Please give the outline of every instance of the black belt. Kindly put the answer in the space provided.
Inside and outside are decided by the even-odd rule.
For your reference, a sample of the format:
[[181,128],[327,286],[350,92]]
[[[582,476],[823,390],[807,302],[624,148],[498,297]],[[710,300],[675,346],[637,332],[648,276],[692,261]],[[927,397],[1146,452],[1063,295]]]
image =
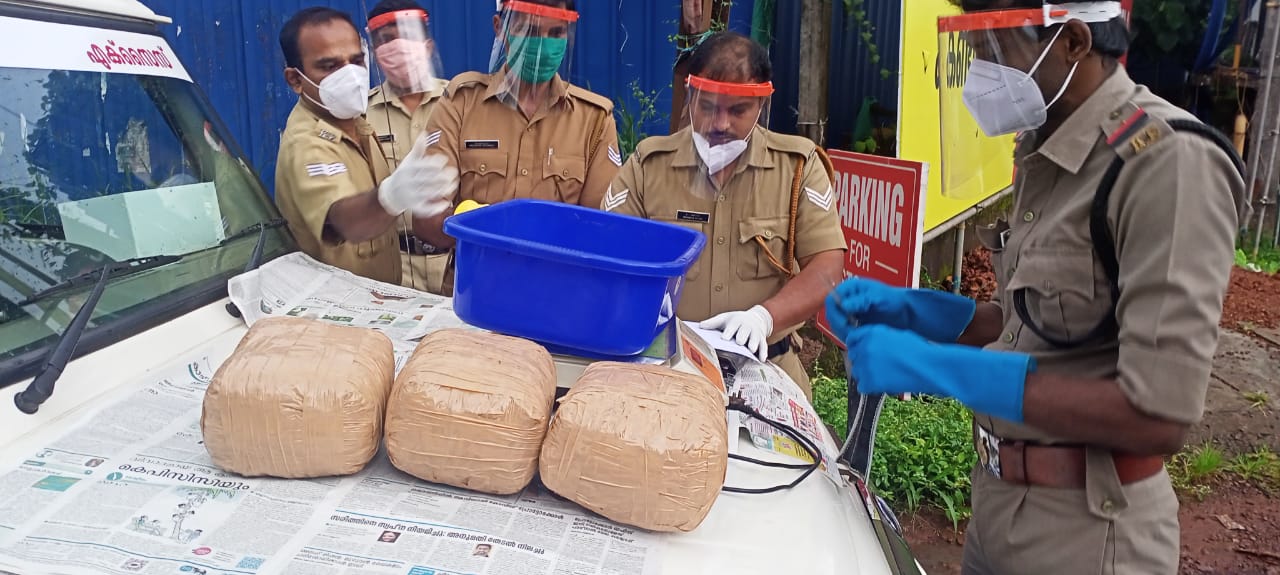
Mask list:
[[400,233],[399,238],[400,250],[411,255],[417,255],[421,256],[441,254],[445,251],[423,241],[410,234]]
[[767,350],[767,358],[773,358],[778,357],[787,353],[792,350],[791,341],[791,336],[790,335],[769,346]]

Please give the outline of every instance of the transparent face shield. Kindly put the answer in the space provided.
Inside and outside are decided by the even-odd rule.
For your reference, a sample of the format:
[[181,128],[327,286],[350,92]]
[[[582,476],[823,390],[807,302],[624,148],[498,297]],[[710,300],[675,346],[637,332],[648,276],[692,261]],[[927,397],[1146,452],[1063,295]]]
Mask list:
[[725,180],[746,158],[751,139],[759,133],[755,128],[768,126],[773,88],[772,83],[737,83],[716,81],[689,74],[687,81],[687,101],[686,108],[690,124],[695,152],[699,161],[700,172],[699,183],[692,188],[696,195],[713,198],[719,195],[718,186],[713,185],[716,179]]
[[435,88],[442,69],[436,46],[429,32],[427,12],[420,10],[403,10],[379,15],[369,21],[368,30],[377,67],[376,80],[378,84],[385,82],[396,95],[423,93]]
[[498,57],[498,69],[506,71],[501,89],[518,102],[523,102],[522,95],[527,98],[530,94],[550,96],[546,89],[557,76],[567,80],[570,74],[576,24],[579,15],[576,11],[527,1],[510,0],[502,3],[501,21],[495,39],[494,52]]
[[1037,73],[1068,21],[1103,22],[1121,16],[1119,1],[1046,4],[1042,9],[992,10],[939,18],[938,25],[939,58],[938,63],[942,173],[942,195],[961,200],[984,196],[1010,183],[1009,161],[1017,134],[1039,128],[1046,121],[1048,111],[1070,84],[1075,72],[1074,66],[1065,78],[1050,86],[1037,81]]

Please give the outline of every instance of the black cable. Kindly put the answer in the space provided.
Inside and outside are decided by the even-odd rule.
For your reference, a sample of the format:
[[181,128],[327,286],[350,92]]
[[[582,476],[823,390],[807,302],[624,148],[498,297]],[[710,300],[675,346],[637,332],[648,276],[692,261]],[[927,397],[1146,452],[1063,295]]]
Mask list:
[[822,461],[819,449],[814,443],[789,425],[769,419],[761,414],[740,397],[732,397],[726,410],[739,412],[761,421],[782,432],[800,444],[812,458],[813,462],[809,464],[787,464],[763,461],[743,456],[730,454],[729,458],[772,468],[795,469],[805,469],[803,473],[789,484],[757,489],[729,487],[721,487],[724,492],[747,494],[767,494],[793,488],[805,480],[820,466]]

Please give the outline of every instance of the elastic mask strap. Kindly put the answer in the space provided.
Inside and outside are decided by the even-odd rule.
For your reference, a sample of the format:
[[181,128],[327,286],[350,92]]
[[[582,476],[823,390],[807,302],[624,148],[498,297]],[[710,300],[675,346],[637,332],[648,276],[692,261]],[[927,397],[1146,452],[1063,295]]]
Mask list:
[[[328,107],[312,98],[303,91],[301,96],[315,105],[332,114],[332,112]],[[320,86],[311,80],[299,69],[293,68],[306,82],[310,84],[318,90],[320,89]]]
[[1061,25],[1049,43],[1043,51],[1031,69],[1027,74],[1029,76],[1033,76],[1047,55],[1048,52],[1054,44],[1066,25]]
[[1058,92],[1050,102],[1046,105],[1046,109],[1051,108],[1065,92],[1070,83],[1079,64],[1078,60],[1073,66]]

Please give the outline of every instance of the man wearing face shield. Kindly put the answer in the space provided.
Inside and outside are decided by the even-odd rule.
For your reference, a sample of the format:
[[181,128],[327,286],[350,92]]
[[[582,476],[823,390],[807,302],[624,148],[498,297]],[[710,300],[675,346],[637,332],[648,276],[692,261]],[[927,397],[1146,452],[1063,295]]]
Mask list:
[[[460,185],[450,194],[455,205],[469,199],[486,205],[516,198],[531,198],[597,207],[621,162],[611,100],[566,82],[571,59],[574,24],[578,18],[575,0],[498,0],[499,14],[494,18],[495,54],[503,54],[499,68],[490,74],[469,71],[454,78],[429,119],[426,132],[433,143],[428,152],[441,155],[460,172]],[[419,238],[442,248],[453,247],[454,240],[443,233],[444,214],[414,229]],[[444,292],[452,293],[452,270],[446,276]]]
[[365,277],[390,283],[401,283],[401,267],[395,224],[395,219],[408,213],[417,218],[435,215],[447,207],[447,201],[440,191],[453,185],[457,175],[442,160],[424,155],[428,140],[421,137],[392,174],[373,130],[363,117],[368,102],[369,76],[363,43],[348,14],[318,6],[300,11],[285,24],[279,38],[286,63],[285,78],[299,98],[281,136],[276,175],[276,201],[301,249],[315,259]]
[[687,111],[691,125],[673,135],[649,138],[640,143],[605,195],[601,207],[607,211],[673,223],[702,232],[709,238],[707,248],[687,274],[677,315],[743,344],[761,359],[775,362],[810,396],[809,380],[793,346],[793,333],[820,309],[824,296],[841,277],[845,239],[838,220],[827,161],[815,144],[807,139],[774,133],[765,128],[772,89],[770,60],[763,46],[739,34],[723,31],[707,38],[691,55]]
[[[374,128],[388,164],[394,169],[409,151],[413,143],[424,131],[431,111],[449,83],[439,77],[440,63],[429,30],[429,14],[413,0],[381,0],[368,13],[368,29],[375,58],[385,80],[370,92],[367,119]],[[412,217],[403,215],[396,219],[402,262],[402,285],[414,289],[440,294],[448,257],[447,250],[440,250],[412,235]]]
[[994,302],[982,304],[940,292],[894,288],[855,278],[840,285],[826,304],[835,331],[845,339],[859,390],[865,393],[917,393],[954,397],[974,410],[974,434],[980,462],[972,473],[972,519],[966,532],[964,573],[1064,573],[1177,574],[1180,561],[1178,504],[1162,459],[1180,450],[1189,427],[1202,416],[1238,227],[1248,214],[1239,162],[1227,139],[1132,81],[1116,60],[1127,51],[1128,37],[1118,1],[1046,5],[1028,0],[962,0],[963,15],[940,19],[940,47],[974,54],[963,86],[944,85],[943,100],[958,89],[968,118],[942,107],[944,146],[962,146],[977,129],[991,136],[1017,133],[1014,219],[983,231],[1001,288]]

